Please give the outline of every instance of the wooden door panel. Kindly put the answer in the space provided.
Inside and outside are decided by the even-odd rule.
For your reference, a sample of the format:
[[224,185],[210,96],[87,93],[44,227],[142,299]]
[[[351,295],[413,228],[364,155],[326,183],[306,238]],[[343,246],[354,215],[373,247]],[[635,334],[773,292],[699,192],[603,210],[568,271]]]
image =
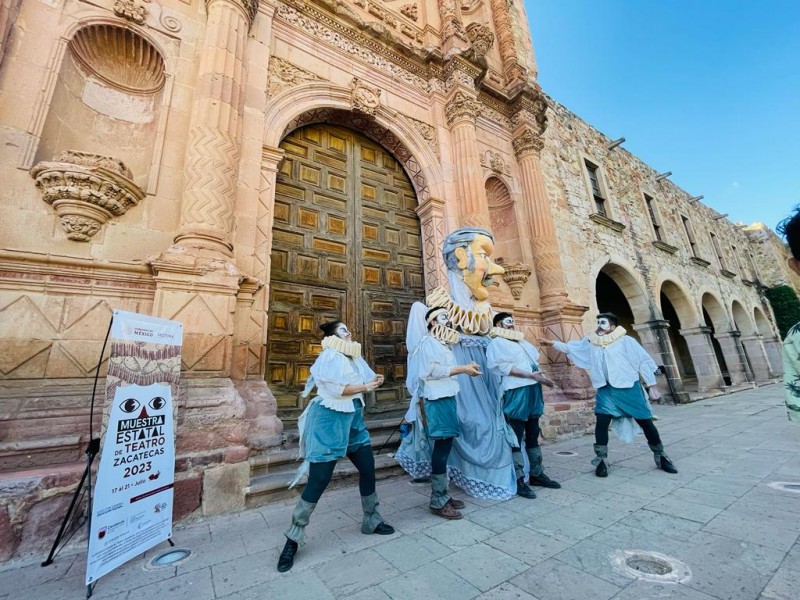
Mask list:
[[303,388],[309,367],[319,350],[318,324],[330,318],[340,318],[349,324],[355,339],[361,341],[365,358],[387,381],[369,401],[369,411],[382,411],[405,407],[405,319],[413,302],[424,297],[421,236],[413,188],[401,165],[379,145],[345,128],[326,125],[311,125],[291,133],[281,144],[286,153],[277,178],[273,240],[267,361],[267,379],[278,400],[281,417],[292,417],[299,410],[298,393]]

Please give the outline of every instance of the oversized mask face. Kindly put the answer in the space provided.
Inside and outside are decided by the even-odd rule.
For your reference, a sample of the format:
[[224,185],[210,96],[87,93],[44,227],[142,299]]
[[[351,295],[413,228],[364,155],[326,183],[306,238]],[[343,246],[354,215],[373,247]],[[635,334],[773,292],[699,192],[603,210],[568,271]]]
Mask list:
[[446,312],[437,315],[435,319],[435,323],[444,327],[450,327],[451,323],[449,318]]
[[596,333],[599,335],[604,335],[611,332],[615,328],[608,319],[604,317],[597,319],[597,326]]
[[335,330],[335,335],[340,338],[346,341],[352,341],[352,336],[348,328],[344,323],[340,323]]
[[493,283],[493,277],[504,274],[504,269],[495,263],[491,258],[495,245],[487,235],[478,234],[466,248],[456,248],[455,253],[458,260],[458,267],[461,271],[463,280],[475,299],[479,301],[487,301],[489,294],[488,289]]
[[513,330],[514,328],[514,322],[513,317],[506,317],[500,321],[502,328],[507,329]]

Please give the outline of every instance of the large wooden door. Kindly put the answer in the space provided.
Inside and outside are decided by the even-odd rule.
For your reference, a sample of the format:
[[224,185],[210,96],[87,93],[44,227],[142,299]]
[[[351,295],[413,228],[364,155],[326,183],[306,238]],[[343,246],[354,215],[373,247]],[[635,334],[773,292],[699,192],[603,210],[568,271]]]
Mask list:
[[339,317],[347,323],[370,365],[386,378],[386,384],[368,399],[368,409],[376,413],[406,406],[404,386],[406,353],[404,344],[406,320],[411,304],[424,296],[420,227],[415,211],[416,199],[410,182],[398,161],[380,146],[353,131],[332,125],[310,125],[293,132],[280,144],[287,154],[277,178],[271,273],[267,364],[268,382],[277,399],[281,417],[292,418],[304,407],[300,395],[310,367],[320,350],[319,323]]

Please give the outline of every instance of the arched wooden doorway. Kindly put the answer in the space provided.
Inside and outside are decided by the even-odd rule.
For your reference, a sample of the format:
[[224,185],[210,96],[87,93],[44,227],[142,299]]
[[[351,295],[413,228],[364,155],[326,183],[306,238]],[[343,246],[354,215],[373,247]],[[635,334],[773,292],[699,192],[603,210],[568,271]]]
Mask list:
[[405,339],[406,319],[412,303],[424,297],[422,246],[419,220],[415,212],[417,201],[411,182],[398,161],[381,146],[348,128],[327,124],[315,124],[299,128],[286,136],[281,144],[286,156],[277,175],[271,261],[267,366],[267,381],[277,400],[281,418],[294,418],[304,405],[299,396],[307,378],[308,371],[320,349],[319,323],[339,317],[348,324],[356,340],[362,343],[364,357],[387,381],[368,402],[368,410],[380,412],[405,406]]

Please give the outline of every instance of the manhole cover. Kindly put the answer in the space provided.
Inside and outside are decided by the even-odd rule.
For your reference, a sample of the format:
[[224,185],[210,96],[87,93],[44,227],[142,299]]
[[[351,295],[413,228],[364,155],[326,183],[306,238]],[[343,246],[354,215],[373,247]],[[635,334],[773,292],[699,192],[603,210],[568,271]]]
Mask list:
[[624,550],[612,553],[611,558],[612,565],[617,571],[634,578],[657,582],[686,582],[691,576],[691,572],[686,564],[674,558],[656,552],[633,550]]
[[149,564],[152,567],[169,567],[180,561],[184,560],[189,557],[191,551],[187,549],[170,549],[170,550],[160,553],[151,560]]
[[575,452],[571,451],[556,451],[558,452],[553,453],[558,456],[577,456],[579,455]]
[[800,482],[772,482],[767,485],[770,487],[777,490],[795,493],[800,493]]

